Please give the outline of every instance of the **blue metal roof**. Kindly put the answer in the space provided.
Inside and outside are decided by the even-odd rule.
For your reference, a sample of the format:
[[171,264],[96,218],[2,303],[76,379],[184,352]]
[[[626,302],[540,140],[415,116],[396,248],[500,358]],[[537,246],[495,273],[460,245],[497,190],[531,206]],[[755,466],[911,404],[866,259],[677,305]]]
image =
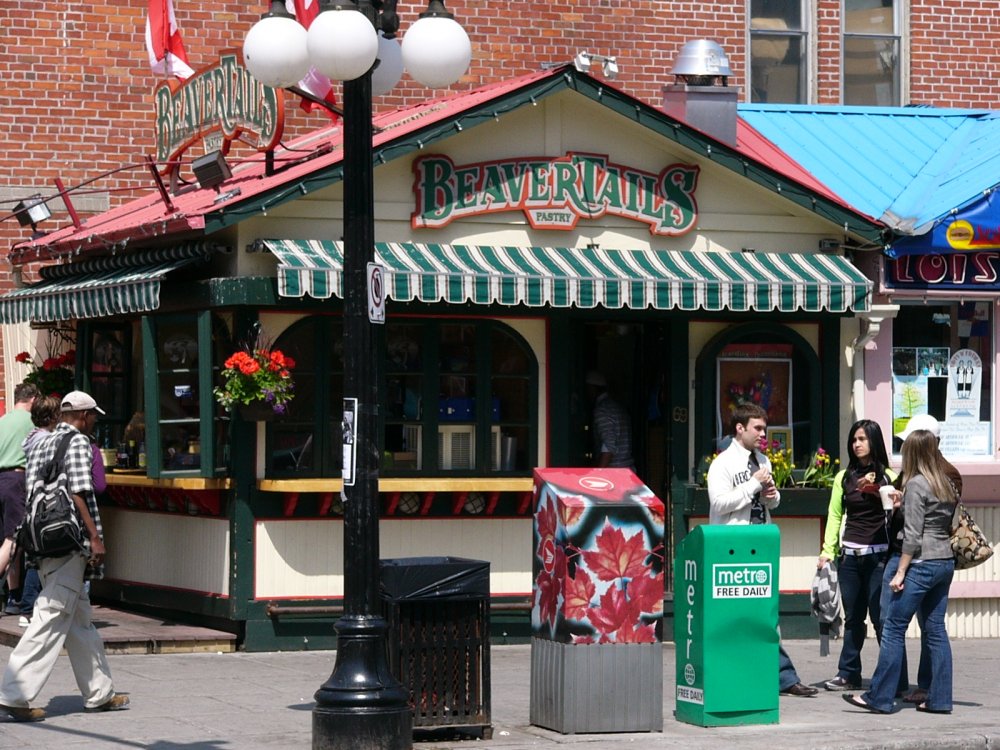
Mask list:
[[934,222],[977,201],[1000,183],[1000,112],[975,109],[945,109],[929,107],[877,107],[761,104],[740,104],[739,115],[798,162],[854,208],[882,220],[899,234],[923,234],[930,230]]

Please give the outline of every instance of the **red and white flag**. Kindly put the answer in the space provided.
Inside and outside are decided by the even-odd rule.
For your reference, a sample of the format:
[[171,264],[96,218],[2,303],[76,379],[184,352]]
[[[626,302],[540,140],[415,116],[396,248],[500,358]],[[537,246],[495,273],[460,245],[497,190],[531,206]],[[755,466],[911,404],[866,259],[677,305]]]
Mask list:
[[149,0],[149,10],[145,32],[145,38],[151,66],[154,73],[166,76],[175,76],[183,81],[195,72],[189,66],[185,49],[176,22],[172,0]]
[[[319,72],[314,68],[310,68],[304,78],[299,82],[298,86],[319,99],[325,100],[332,105],[336,105],[336,97],[331,80]],[[301,25],[307,30],[320,11],[320,0],[285,0],[287,10],[294,15]],[[300,106],[303,111],[310,112],[317,108],[323,109],[335,123],[339,119],[336,114],[307,99],[302,99]]]

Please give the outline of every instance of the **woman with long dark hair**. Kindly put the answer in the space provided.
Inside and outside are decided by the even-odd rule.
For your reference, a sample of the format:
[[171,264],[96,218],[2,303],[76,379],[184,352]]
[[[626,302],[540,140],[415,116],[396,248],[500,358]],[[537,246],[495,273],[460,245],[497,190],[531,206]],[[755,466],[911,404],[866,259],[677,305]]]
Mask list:
[[867,636],[866,615],[874,623],[877,637],[881,640],[880,605],[884,568],[889,548],[889,541],[886,517],[879,494],[879,486],[890,485],[896,476],[889,468],[889,463],[881,428],[872,420],[862,419],[853,424],[848,433],[847,453],[849,457],[846,468],[837,474],[832,487],[824,541],[817,569],[836,559],[840,591],[845,614],[844,638],[836,676],[824,683],[827,690],[842,690],[862,687],[861,651]]
[[930,680],[926,701],[917,705],[917,710],[932,713],[950,713],[952,709],[952,654],[945,624],[949,588],[954,574],[954,558],[949,539],[957,500],[956,489],[948,477],[946,463],[938,448],[936,435],[926,430],[916,430],[903,442],[901,483],[903,488],[904,540],[898,568],[889,585],[893,592],[883,630],[879,659],[869,690],[861,696],[843,695],[844,699],[856,707],[879,713],[887,713],[893,709],[904,652],[905,631],[914,615],[918,615],[925,634],[931,659]]

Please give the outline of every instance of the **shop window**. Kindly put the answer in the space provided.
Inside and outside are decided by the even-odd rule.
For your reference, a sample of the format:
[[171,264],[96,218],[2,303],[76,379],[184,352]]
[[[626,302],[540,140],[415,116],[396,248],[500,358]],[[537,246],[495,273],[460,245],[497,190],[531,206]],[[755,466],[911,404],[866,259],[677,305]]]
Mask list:
[[128,366],[132,358],[132,326],[127,324],[92,324],[82,327],[78,353],[84,369],[83,389],[94,397],[96,401],[106,413],[97,423],[95,438],[101,448],[110,451],[116,450],[125,437],[125,429],[133,413],[132,369]]
[[[527,344],[508,326],[489,320],[464,321],[429,319],[397,319],[385,324],[384,380],[381,415],[383,475],[393,476],[464,473],[476,475],[528,471],[536,451],[534,426],[537,420],[537,364]],[[268,472],[270,476],[339,476],[341,469],[340,412],[343,384],[342,338],[340,318],[313,317],[297,322],[278,338],[276,345],[296,360],[296,395],[287,418],[268,424]]]
[[[941,450],[949,459],[984,457],[993,454],[991,418],[993,411],[992,395],[993,369],[991,302],[974,302],[902,305],[892,327],[892,384],[893,388],[892,433],[898,436],[912,415],[929,413],[941,422]],[[901,441],[894,436],[892,449],[898,454]]]
[[750,0],[750,59],[751,101],[756,102],[804,103],[808,101],[808,16],[804,0]]
[[340,446],[340,408],[343,383],[343,349],[341,321],[339,317],[318,316],[304,319],[292,325],[275,341],[275,347],[294,359],[295,397],[288,406],[285,416],[268,424],[267,473],[272,476],[340,476],[342,462]]
[[[759,404],[768,414],[768,438],[785,449],[791,450],[794,464],[801,466],[820,445],[837,453],[836,419],[824,419],[836,406],[836,374],[820,366],[820,357],[812,345],[797,332],[785,326],[762,323],[734,326],[723,331],[705,346],[696,362],[695,389],[696,418],[695,435],[697,449],[693,454],[692,479],[702,481],[699,471],[708,456],[725,448],[731,433],[729,422],[732,411],[740,402]],[[822,328],[817,328],[816,333],[823,354],[836,358],[836,351],[822,334]]]
[[[229,329],[223,320],[206,311],[198,314],[149,317],[143,319],[143,364],[136,371],[142,373],[145,397],[134,402],[144,404],[131,415],[123,436],[132,452],[132,442],[144,449],[137,452],[145,454],[147,466],[145,470],[150,476],[168,476],[182,474],[213,476],[226,471],[229,459],[229,416],[214,399],[211,388],[218,382],[219,365],[232,351]],[[200,367],[200,363],[207,360],[212,366]]]
[[898,106],[901,102],[901,61],[900,12],[898,0],[843,0],[843,104],[850,105]]

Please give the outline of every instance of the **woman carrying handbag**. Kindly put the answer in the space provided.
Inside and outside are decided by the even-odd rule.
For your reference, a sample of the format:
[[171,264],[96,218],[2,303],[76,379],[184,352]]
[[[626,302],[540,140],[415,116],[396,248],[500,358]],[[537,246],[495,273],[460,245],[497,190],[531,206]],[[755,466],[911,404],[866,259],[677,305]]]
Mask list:
[[902,550],[897,571],[889,583],[892,593],[883,631],[879,659],[869,690],[860,696],[844,695],[844,699],[853,706],[877,713],[889,713],[893,708],[904,652],[905,632],[915,613],[922,619],[931,658],[931,678],[926,701],[917,705],[917,710],[932,713],[950,713],[952,709],[952,654],[944,619],[955,565],[950,536],[957,498],[954,487],[948,479],[945,462],[937,446],[937,438],[928,430],[915,430],[905,441],[902,448],[901,485],[903,489],[904,533]]

